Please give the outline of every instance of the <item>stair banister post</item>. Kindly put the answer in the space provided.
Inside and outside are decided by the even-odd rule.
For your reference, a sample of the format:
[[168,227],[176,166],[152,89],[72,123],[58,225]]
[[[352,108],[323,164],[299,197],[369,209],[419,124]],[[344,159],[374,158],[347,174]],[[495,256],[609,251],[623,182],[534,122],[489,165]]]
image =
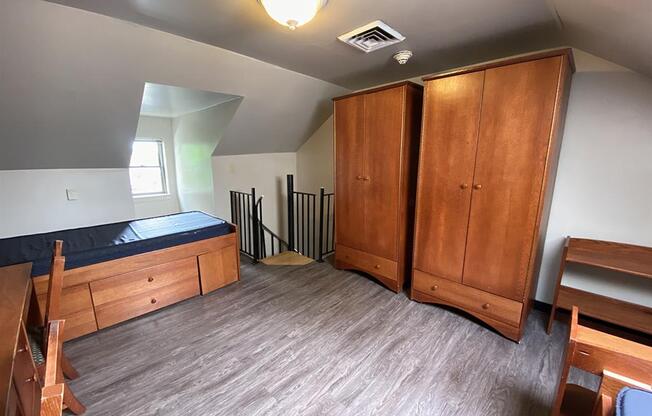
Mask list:
[[258,210],[256,204],[256,199],[255,188],[252,188],[251,191],[252,204],[251,215],[252,230],[253,250],[253,263],[257,263],[260,258],[260,254],[259,237],[260,228],[258,216]]
[[324,206],[324,201],[325,191],[322,186],[320,189],[320,202],[319,221],[319,225],[318,258],[318,262],[323,262],[323,228]]
[[288,222],[288,246],[289,251],[293,251],[295,247],[294,240],[294,202],[293,204],[294,190],[293,175],[288,173],[287,178],[287,200]]

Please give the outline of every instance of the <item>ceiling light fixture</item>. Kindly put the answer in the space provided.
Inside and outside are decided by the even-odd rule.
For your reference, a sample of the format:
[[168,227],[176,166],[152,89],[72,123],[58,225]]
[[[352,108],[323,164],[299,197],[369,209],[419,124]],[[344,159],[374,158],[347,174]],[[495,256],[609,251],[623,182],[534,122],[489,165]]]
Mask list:
[[328,0],[258,0],[272,19],[283,25],[288,27],[290,30],[294,30],[298,27],[303,25],[313,19],[319,10],[327,4]]

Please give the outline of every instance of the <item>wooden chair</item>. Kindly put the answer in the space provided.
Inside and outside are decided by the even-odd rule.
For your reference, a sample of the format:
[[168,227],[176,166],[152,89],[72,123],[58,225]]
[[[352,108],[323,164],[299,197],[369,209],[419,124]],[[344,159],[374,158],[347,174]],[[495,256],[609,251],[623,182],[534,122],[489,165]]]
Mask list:
[[64,401],[65,389],[65,384],[63,380],[63,375],[60,364],[62,355],[63,333],[64,320],[58,320],[49,322],[45,364],[43,372],[40,378],[41,388],[40,407],[39,416],[53,416],[62,414]]
[[49,322],[47,345],[43,370],[39,371],[32,357],[31,347],[27,342],[27,331],[21,325],[20,344],[26,346],[20,348],[17,352],[13,377],[17,395],[17,413],[22,416],[60,416],[65,407],[67,389],[61,368],[61,361],[64,321],[58,320]]
[[[613,408],[617,395],[621,388],[627,386],[646,389],[652,382],[652,348],[644,345],[578,325],[578,308],[574,306],[572,312],[569,340],[565,354],[556,397],[552,411],[552,416],[563,415],[581,416],[586,415],[609,415],[613,413]],[[572,366],[602,377],[600,389],[597,393],[580,386],[566,383]]]
[[[61,298],[63,286],[63,279],[65,263],[65,258],[62,254],[62,241],[58,240],[55,242],[48,286],[48,291],[45,311],[44,326],[40,328],[31,328],[29,332],[30,344],[34,361],[39,375],[44,376],[46,370],[47,360],[42,351],[48,351],[48,344],[50,323],[56,321],[60,321]],[[85,408],[77,399],[67,385],[64,382],[64,403],[73,413],[78,414],[85,412]],[[77,379],[79,375],[66,356],[61,346],[58,360],[62,375],[70,379]]]
[[[42,364],[44,360],[42,356],[38,356],[40,351],[45,351],[48,322],[55,320],[59,320],[62,318],[61,311],[61,301],[63,285],[63,280],[65,264],[65,258],[62,254],[63,240],[55,241],[49,277],[47,297],[43,324],[43,328],[32,328],[30,331],[30,338],[39,344],[42,349],[33,348],[33,351],[36,355],[35,360],[37,364]],[[79,374],[62,351],[61,356],[61,363],[64,375],[69,379],[73,380],[79,377]]]

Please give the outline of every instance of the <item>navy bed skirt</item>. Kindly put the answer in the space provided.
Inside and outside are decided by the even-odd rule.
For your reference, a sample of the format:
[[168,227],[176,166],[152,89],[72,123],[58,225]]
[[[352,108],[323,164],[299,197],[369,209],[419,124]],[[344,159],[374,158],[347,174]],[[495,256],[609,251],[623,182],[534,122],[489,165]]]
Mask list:
[[229,234],[231,230],[230,224],[223,220],[198,211],[183,213],[144,219],[23,236],[0,239],[0,267],[21,263],[32,262],[32,276],[39,276],[49,273],[54,240],[64,240],[63,254],[66,258],[65,269],[71,269],[179,245]]

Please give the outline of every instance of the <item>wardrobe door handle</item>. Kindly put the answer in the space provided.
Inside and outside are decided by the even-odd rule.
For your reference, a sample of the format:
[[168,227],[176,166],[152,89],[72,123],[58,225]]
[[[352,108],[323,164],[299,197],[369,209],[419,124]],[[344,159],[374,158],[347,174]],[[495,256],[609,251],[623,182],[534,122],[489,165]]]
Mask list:
[[357,177],[356,175],[356,180],[363,180],[363,176],[358,175]]
[[364,177],[363,178],[364,181],[369,181],[370,179],[370,177],[368,176],[366,176]]
[[464,183],[460,185],[460,188],[463,189],[463,190],[468,188],[468,184]]
[[482,189],[482,185],[480,184],[476,184],[472,187],[477,190],[478,190]]

